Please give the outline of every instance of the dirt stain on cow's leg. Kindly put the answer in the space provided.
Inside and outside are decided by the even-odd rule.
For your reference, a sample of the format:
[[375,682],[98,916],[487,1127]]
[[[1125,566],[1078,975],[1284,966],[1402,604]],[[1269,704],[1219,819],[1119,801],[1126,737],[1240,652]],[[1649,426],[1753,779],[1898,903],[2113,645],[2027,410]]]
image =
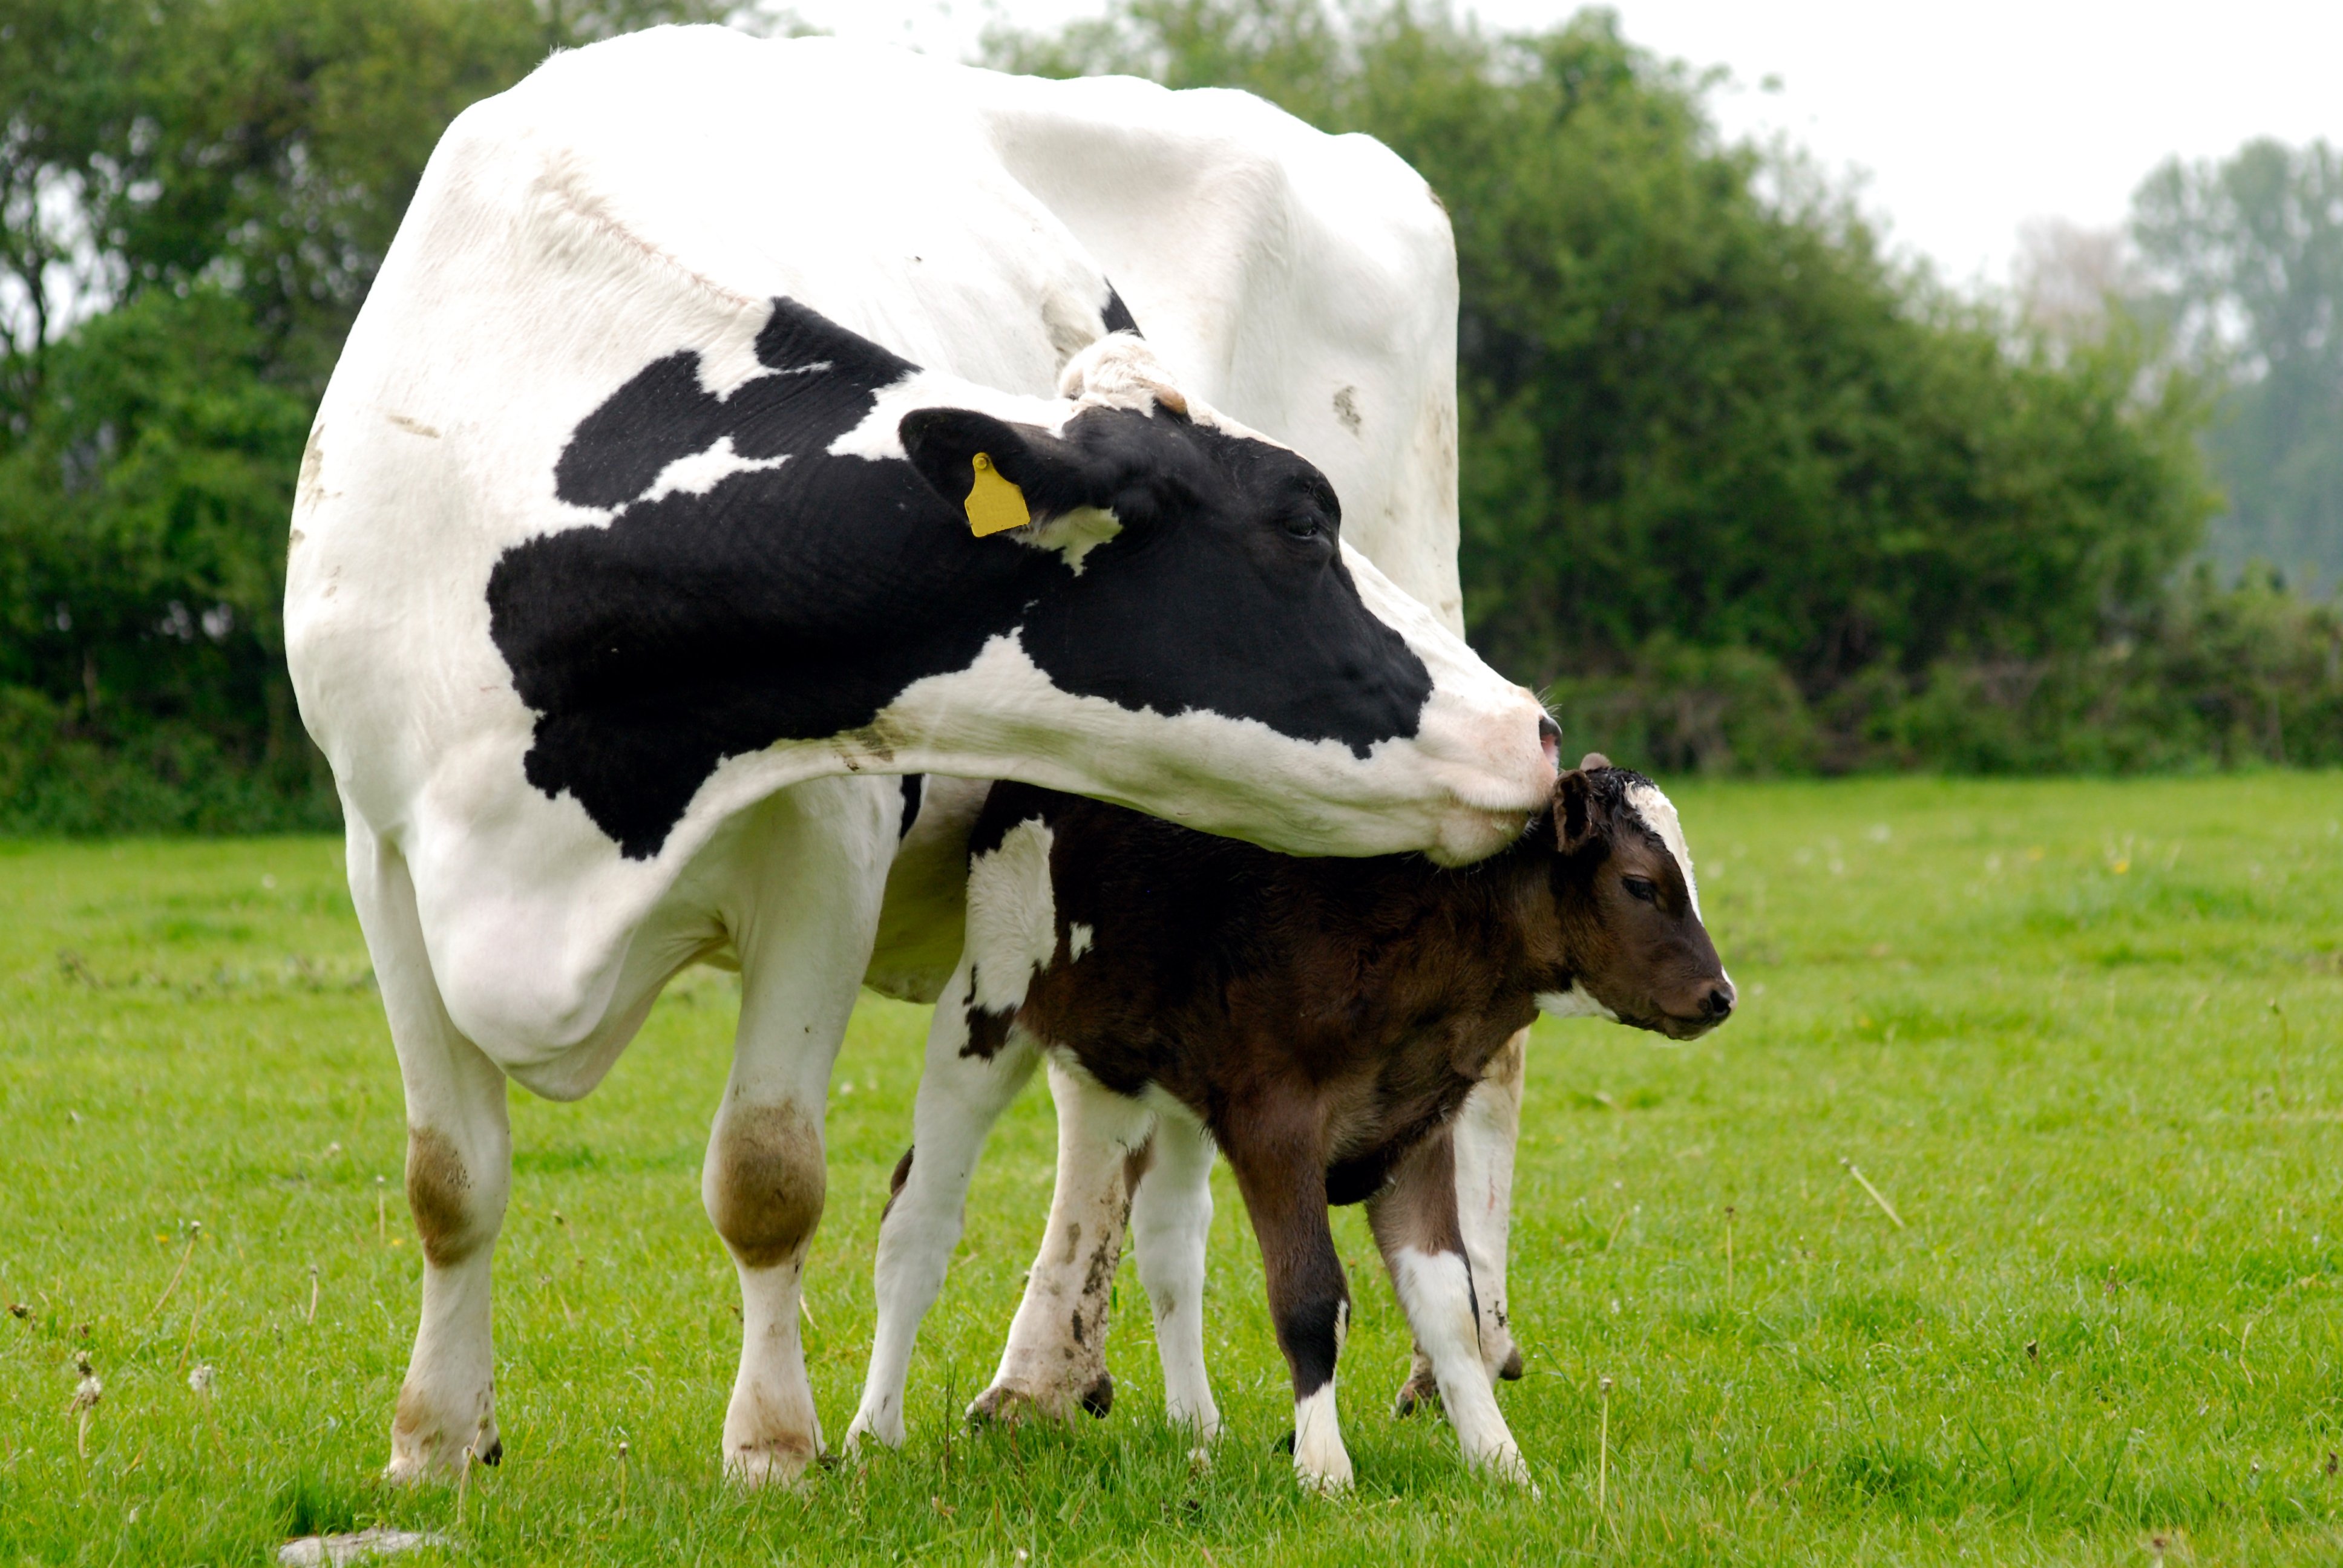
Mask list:
[[444,1268],[461,1261],[478,1249],[479,1236],[471,1210],[472,1178],[455,1142],[434,1128],[409,1126],[405,1174],[406,1193],[427,1261]]
[[819,1129],[792,1104],[728,1108],[720,1120],[706,1194],[709,1214],[719,1233],[744,1267],[761,1270],[792,1259],[809,1242],[821,1217],[826,1195],[826,1172]]

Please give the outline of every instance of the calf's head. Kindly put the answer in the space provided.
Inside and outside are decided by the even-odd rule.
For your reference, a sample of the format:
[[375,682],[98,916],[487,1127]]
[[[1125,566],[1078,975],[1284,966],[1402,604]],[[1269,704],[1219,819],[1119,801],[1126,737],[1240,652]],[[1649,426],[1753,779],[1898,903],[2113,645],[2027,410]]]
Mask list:
[[1541,1008],[1564,1016],[1596,1012],[1683,1040],[1697,1037],[1730,1016],[1736,996],[1701,920],[1691,859],[1673,805],[1648,779],[1592,754],[1556,779],[1552,818],[1533,830],[1545,837],[1553,913],[1550,958],[1569,983],[1539,996]]

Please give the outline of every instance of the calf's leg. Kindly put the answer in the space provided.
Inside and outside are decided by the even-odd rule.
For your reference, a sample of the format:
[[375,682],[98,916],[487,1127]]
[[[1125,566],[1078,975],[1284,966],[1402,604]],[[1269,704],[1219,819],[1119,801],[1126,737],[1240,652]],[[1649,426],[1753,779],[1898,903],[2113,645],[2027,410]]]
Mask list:
[[1348,1490],[1354,1473],[1339,1430],[1334,1369],[1346,1333],[1351,1306],[1347,1284],[1328,1222],[1322,1136],[1305,1106],[1291,1105],[1269,1127],[1253,1127],[1224,1147],[1262,1251],[1269,1303],[1280,1344],[1291,1369],[1296,1402],[1293,1458],[1296,1473],[1305,1487],[1323,1491]]
[[759,808],[743,838],[745,872],[722,914],[741,960],[742,1000],[731,1072],[712,1130],[701,1185],[705,1209],[734,1259],[742,1293],[743,1345],[722,1435],[726,1474],[746,1484],[794,1481],[820,1452],[822,1441],[799,1338],[802,1270],[826,1198],[822,1120],[829,1078],[870,952],[893,830],[892,800],[844,780],[820,780],[785,791]]
[[1389,1184],[1368,1201],[1369,1221],[1419,1348],[1430,1359],[1438,1391],[1468,1463],[1513,1481],[1528,1479],[1520,1453],[1497,1405],[1481,1349],[1472,1271],[1458,1222],[1454,1163],[1448,1127],[1421,1141],[1401,1161]]
[[992,1055],[969,1054],[971,968],[964,957],[934,1010],[914,1112],[914,1135],[881,1221],[874,1273],[878,1328],[860,1405],[845,1440],[850,1452],[867,1435],[890,1447],[903,1443],[903,1387],[920,1322],[939,1292],[963,1229],[965,1195],[992,1125],[1030,1078],[1037,1055],[1022,1031],[1006,1030],[1007,1040]]
[[1202,1295],[1212,1203],[1210,1175],[1214,1151],[1209,1135],[1191,1115],[1168,1111],[1158,1118],[1151,1154],[1132,1193],[1130,1224],[1138,1273],[1151,1301],[1164,1383],[1167,1418],[1192,1427],[1200,1442],[1208,1444],[1219,1432],[1219,1413],[1211,1391],[1203,1352]]
[[[1453,1124],[1458,1216],[1478,1307],[1481,1352],[1491,1378],[1517,1379],[1523,1373],[1523,1356],[1511,1332],[1506,1282],[1512,1191],[1529,1030],[1517,1032],[1488,1063],[1483,1081],[1472,1091]],[[1396,1408],[1402,1415],[1437,1395],[1437,1382],[1428,1352],[1420,1341],[1415,1345],[1410,1376],[1397,1397]]]
[[1045,1232],[993,1382],[969,1407],[971,1420],[1016,1420],[1031,1412],[1067,1421],[1078,1408],[1102,1416],[1111,1405],[1112,1383],[1103,1359],[1110,1302],[1136,1173],[1147,1159],[1155,1116],[1142,1102],[1109,1092],[1080,1068],[1051,1060],[1048,1077],[1058,1116],[1059,1152],[1051,1207]]
[[377,839],[353,811],[347,813],[348,878],[388,1019],[405,1091],[407,1138],[405,1188],[424,1254],[422,1308],[410,1362],[397,1402],[387,1479],[401,1483],[454,1473],[471,1460],[496,1464],[503,1452],[493,1408],[491,1261],[509,1188],[510,1148],[504,1074],[450,1020],[433,979],[406,865],[395,849]]

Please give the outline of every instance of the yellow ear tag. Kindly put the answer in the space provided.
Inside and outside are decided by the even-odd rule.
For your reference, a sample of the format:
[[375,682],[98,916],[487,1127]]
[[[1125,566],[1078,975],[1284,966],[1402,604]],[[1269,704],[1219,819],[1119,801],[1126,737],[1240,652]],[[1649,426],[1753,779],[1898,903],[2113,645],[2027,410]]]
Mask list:
[[1021,488],[998,472],[988,454],[980,452],[972,458],[973,484],[965,504],[972,533],[979,538],[1028,525],[1031,521],[1030,511]]

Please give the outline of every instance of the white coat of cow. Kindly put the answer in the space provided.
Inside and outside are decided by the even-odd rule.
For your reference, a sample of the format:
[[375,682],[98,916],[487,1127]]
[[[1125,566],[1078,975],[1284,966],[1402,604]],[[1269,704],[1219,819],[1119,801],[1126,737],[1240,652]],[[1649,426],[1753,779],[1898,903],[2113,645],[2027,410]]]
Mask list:
[[[699,958],[736,957],[744,990],[733,1067],[711,1133],[702,1197],[740,1275],[745,1342],[723,1432],[726,1468],[749,1481],[795,1475],[821,1448],[796,1328],[802,1262],[822,1205],[821,1111],[831,1063],[871,947],[907,793],[870,774],[995,775],[1093,795],[1296,852],[1488,854],[1513,835],[1549,783],[1552,732],[1527,693],[1496,678],[1438,619],[1332,537],[1332,496],[1307,463],[1212,410],[1116,323],[1112,286],[1019,140],[1050,127],[990,102],[994,80],[882,52],[679,28],[568,54],[458,118],[436,152],[328,387],[301,468],[287,575],[287,649],[304,719],[334,769],[347,825],[349,877],[397,1045],[409,1119],[407,1188],[426,1252],[421,1323],[394,1421],[390,1475],[409,1478],[501,1453],[493,1404],[488,1265],[509,1185],[505,1081],[560,1100],[588,1093],[626,1046],[668,977]],[[985,539],[970,534],[987,463],[1031,502],[1032,523]],[[1362,379],[1336,419],[1388,417]]]

